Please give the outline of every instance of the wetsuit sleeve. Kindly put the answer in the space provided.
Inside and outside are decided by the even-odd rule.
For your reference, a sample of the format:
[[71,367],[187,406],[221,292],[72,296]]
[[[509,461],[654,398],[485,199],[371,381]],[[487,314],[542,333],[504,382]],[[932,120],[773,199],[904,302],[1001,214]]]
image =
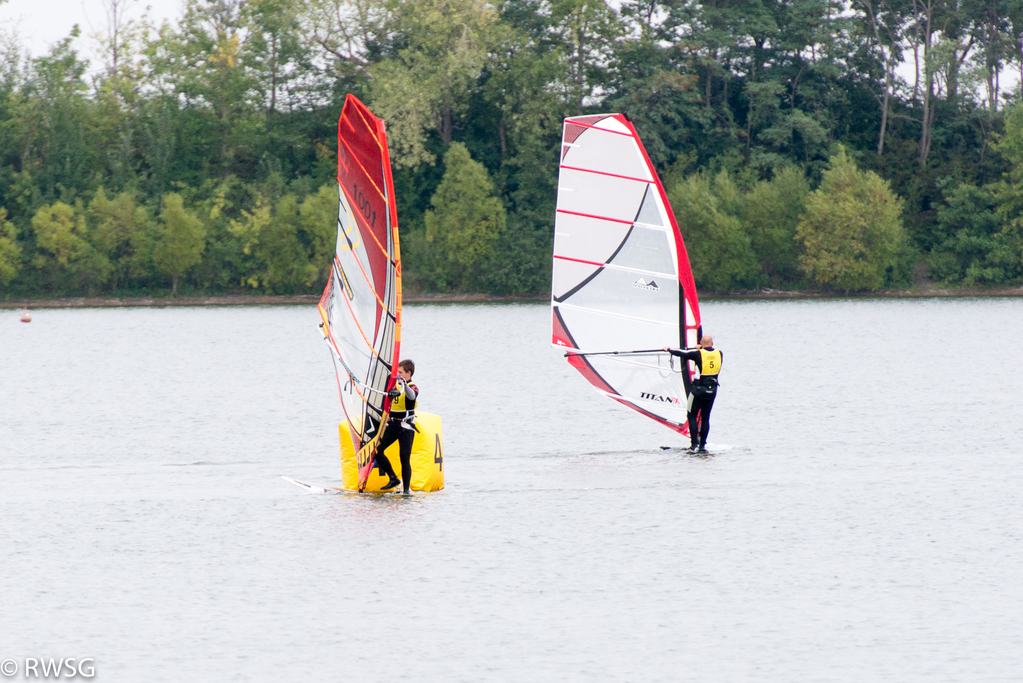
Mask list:
[[418,388],[413,383],[403,382],[406,400],[414,402],[417,398],[418,394]]
[[680,357],[686,360],[695,362],[697,367],[702,371],[702,358],[699,349],[688,351],[684,351],[680,349],[669,349],[669,353],[674,356]]

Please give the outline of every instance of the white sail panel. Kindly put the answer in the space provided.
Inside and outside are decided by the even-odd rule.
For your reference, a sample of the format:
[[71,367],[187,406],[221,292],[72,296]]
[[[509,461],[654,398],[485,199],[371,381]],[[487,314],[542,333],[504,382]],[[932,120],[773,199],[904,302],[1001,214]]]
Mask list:
[[332,278],[333,295],[328,299],[329,321],[337,351],[357,381],[354,385],[348,376],[340,395],[345,413],[358,430],[362,431],[366,399],[354,388],[370,384],[375,352],[375,339],[377,335],[375,320],[377,307],[373,277],[367,258],[365,241],[352,214],[343,190],[339,186],[339,205],[338,234]]
[[[577,346],[578,350],[587,351],[658,349],[670,343],[671,336],[678,333],[677,326],[668,321],[644,317],[625,315],[610,315],[607,311],[566,304],[560,304],[558,311],[566,327],[571,330],[575,340],[597,337],[602,346],[598,348]],[[614,357],[614,362],[626,362],[627,357]]]
[[560,174],[557,211],[623,222],[631,224],[636,217],[646,191],[647,182],[596,173],[563,168]]
[[[587,130],[580,130],[580,136],[576,141],[563,146],[562,166],[601,172],[648,181],[653,180],[649,170],[629,135],[607,132],[592,128]],[[587,133],[585,138],[581,137],[582,132]]]
[[[560,303],[599,312],[606,317],[619,316],[631,319],[653,321],[666,325],[673,330],[673,337],[662,333],[655,338],[636,339],[637,344],[647,344],[632,346],[629,350],[660,348],[666,345],[677,346],[679,342],[677,319],[679,314],[677,280],[671,277],[639,273],[628,269],[603,268],[591,281]],[[602,329],[609,323],[605,320],[593,329],[572,331],[578,342],[585,338],[593,341],[585,348],[590,351],[617,350],[626,350],[625,347],[606,347],[609,332]]]
[[641,360],[625,360],[618,358],[596,357],[592,359],[593,368],[616,389],[612,398],[623,399],[636,408],[676,424],[685,424],[687,419],[687,394],[684,387],[677,379],[681,363],[677,358],[672,365],[665,353],[658,356],[641,356]]
[[630,223],[607,221],[599,219],[565,213],[558,213],[556,219],[555,230],[554,255],[603,264],[611,258],[622,243],[631,228]]
[[592,127],[599,130],[607,130],[631,137],[634,132],[615,116],[604,116],[592,124]]
[[669,232],[662,229],[653,229],[643,226],[637,222],[632,228],[630,234],[611,261],[612,265],[621,268],[627,268],[640,272],[671,276],[676,274],[673,245]]
[[552,296],[558,300],[570,295],[600,271],[600,267],[591,264],[565,260],[560,260],[555,265],[552,276]]
[[659,227],[670,230],[670,224],[665,222],[666,212],[660,200],[659,194],[652,185],[648,185],[643,201],[635,220],[636,223],[650,227]]

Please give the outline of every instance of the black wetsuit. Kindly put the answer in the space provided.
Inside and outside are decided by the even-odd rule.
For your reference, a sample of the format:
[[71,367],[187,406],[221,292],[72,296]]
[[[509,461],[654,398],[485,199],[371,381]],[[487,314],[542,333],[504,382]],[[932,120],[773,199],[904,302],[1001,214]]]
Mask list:
[[[709,420],[716,394],[716,392],[708,398],[699,398],[696,394],[692,394],[692,401],[688,415],[691,444],[692,449],[704,449],[709,435]],[[702,376],[702,355],[699,349],[688,351],[670,349],[671,354],[694,362],[696,366],[701,372],[701,379],[694,381],[708,383],[713,376],[713,384],[717,384],[717,375],[712,375],[705,380]],[[712,352],[714,348],[703,349]]]
[[399,453],[402,473],[403,493],[409,493],[411,481],[411,455],[415,433],[414,422],[414,410],[418,393],[418,389],[415,384],[399,381],[397,388],[404,391],[404,404],[406,409],[401,411],[392,411],[381,440],[377,448],[375,459],[375,463],[381,474],[388,476],[392,479],[397,478],[386,456],[380,457],[390,445],[397,441],[399,445]]

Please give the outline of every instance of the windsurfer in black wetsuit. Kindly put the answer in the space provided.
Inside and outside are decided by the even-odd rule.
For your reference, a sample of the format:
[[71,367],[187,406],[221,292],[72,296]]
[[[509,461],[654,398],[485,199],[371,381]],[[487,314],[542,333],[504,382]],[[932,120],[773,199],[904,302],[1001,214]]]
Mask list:
[[[403,483],[403,493],[410,494],[411,474],[411,454],[416,431],[414,410],[418,396],[418,387],[410,381],[416,368],[412,360],[406,359],[399,362],[396,385],[389,393],[392,400],[390,415],[384,433],[376,451],[375,462],[381,474],[389,475],[389,482],[381,489],[386,490],[394,488],[399,483]],[[401,481],[397,478],[384,452],[394,441],[398,441],[402,474]]]
[[704,335],[699,342],[699,348],[691,350],[672,349],[666,346],[662,349],[672,355],[694,362],[701,376],[693,380],[689,399],[688,414],[691,443],[690,450],[705,452],[709,429],[709,419],[715,398],[718,385],[718,376],[722,363],[722,353],[713,347],[713,338],[709,335]]

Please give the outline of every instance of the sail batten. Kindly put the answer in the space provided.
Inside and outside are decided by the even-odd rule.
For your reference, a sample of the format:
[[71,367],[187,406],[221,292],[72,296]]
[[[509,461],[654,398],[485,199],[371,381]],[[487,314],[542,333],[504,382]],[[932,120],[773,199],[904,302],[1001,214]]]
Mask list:
[[572,166],[562,165],[561,169],[606,176],[627,180],[639,182],[648,183],[650,179],[622,175],[608,172],[591,169],[580,168]]
[[664,271],[657,271],[645,269],[641,269],[625,266],[617,265],[612,262],[597,262],[571,258],[558,255],[555,255],[554,258],[562,260],[591,265],[611,269],[630,272],[638,274],[647,274],[657,276],[671,277],[675,274]]
[[[674,322],[661,320],[652,318],[645,318],[633,315],[617,312],[603,310],[596,308],[564,303],[560,303],[560,308],[591,312],[598,315],[612,317],[624,320],[630,320],[636,322],[640,322],[663,326],[672,330],[676,330],[677,326]],[[632,349],[619,349],[624,350],[632,351]]]
[[568,210],[559,208],[555,211],[559,214],[566,214],[606,221],[630,225],[634,222],[628,219],[618,218]]
[[566,118],[563,134],[556,215],[552,285],[552,344],[568,355],[568,361],[602,394],[683,434],[688,433],[686,408],[692,377],[688,363],[675,362],[666,354],[626,358],[613,352],[696,345],[700,327],[699,306],[687,252],[664,189],[632,124],[621,113]]

